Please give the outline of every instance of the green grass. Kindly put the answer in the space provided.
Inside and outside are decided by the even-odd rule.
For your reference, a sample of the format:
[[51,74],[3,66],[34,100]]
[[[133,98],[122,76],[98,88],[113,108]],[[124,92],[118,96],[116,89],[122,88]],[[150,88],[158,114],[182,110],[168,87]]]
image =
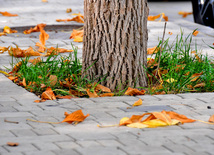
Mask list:
[[[214,63],[209,59],[207,55],[202,55],[198,53],[196,44],[194,51],[190,46],[192,42],[192,33],[185,38],[181,31],[181,35],[177,37],[173,44],[169,46],[169,39],[163,42],[162,51],[158,50],[157,54],[152,55],[154,62],[147,67],[148,78],[148,82],[149,86],[146,88],[142,88],[147,90],[147,94],[157,94],[161,93],[168,94],[174,93],[173,94],[189,92],[214,92]],[[69,55],[64,57],[53,55],[49,56],[45,61],[45,59],[35,65],[28,62],[29,58],[22,59],[22,64],[19,70],[16,74],[19,78],[18,83],[25,78],[27,86],[31,82],[35,82],[25,88],[33,92],[38,95],[45,91],[48,86],[50,86],[56,95],[69,95],[69,89],[76,90],[84,94],[83,97],[87,97],[86,89],[87,89],[89,85],[93,84],[95,80],[88,80],[87,77],[82,77],[81,73],[82,65],[80,61],[77,57],[77,48],[73,47],[74,52]],[[51,84],[51,80],[49,79],[51,75],[57,76],[57,82],[53,87]],[[66,82],[66,78],[72,81],[69,88],[64,86],[59,82]],[[115,96],[119,96],[124,95],[126,89],[114,92]],[[157,71],[158,62],[160,57],[160,64],[158,72]],[[93,93],[95,86],[89,88]],[[202,73],[196,77],[192,77],[198,73]],[[44,88],[40,87],[43,84],[47,86]],[[161,47],[161,40],[157,47]],[[204,85],[201,88],[198,84]],[[195,54],[190,52],[195,51]]]
[[[167,94],[171,93],[196,92],[214,92],[214,63],[209,59],[207,55],[202,55],[198,53],[196,44],[194,50],[192,50],[190,46],[192,42],[192,33],[185,38],[181,31],[181,35],[177,37],[173,45],[169,45],[169,38],[163,43],[163,47],[162,52],[160,50],[154,57],[155,62],[159,62],[160,52],[161,54],[159,71],[161,75],[161,80],[159,76],[154,77],[154,72],[156,74],[157,68],[154,64],[147,68],[148,72],[153,78],[150,78],[149,82],[150,86],[149,93],[152,94],[156,92],[164,92]],[[162,89],[156,89],[155,91],[151,89],[155,84],[162,84]],[[195,81],[194,76],[197,73],[201,73]],[[204,87],[198,87],[197,84],[200,84],[203,83]],[[158,46],[159,48],[161,45],[161,41]],[[166,73],[161,74],[164,70]],[[192,51],[196,51],[193,54]]]

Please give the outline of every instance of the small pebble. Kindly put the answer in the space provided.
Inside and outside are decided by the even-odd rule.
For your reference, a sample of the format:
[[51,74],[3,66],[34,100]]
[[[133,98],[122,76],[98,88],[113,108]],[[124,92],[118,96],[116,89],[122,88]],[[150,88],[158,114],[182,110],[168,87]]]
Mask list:
[[211,109],[211,106],[207,106],[207,109]]

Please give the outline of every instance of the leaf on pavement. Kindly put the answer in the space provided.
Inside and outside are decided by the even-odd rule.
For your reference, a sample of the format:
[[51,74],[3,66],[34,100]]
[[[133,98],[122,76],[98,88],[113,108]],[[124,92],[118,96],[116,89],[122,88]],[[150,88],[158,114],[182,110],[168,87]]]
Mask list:
[[19,31],[16,30],[12,30],[10,27],[6,26],[5,25],[3,32],[4,33],[9,33],[7,34],[16,33]]
[[197,36],[199,32],[200,31],[194,30],[193,33],[194,36]]
[[161,13],[155,16],[148,16],[148,21],[154,21],[159,18],[160,18],[159,22],[163,19],[166,21],[168,21],[168,17],[167,15],[166,17],[164,13]]
[[45,48],[46,40],[48,40],[49,36],[45,31],[45,30],[42,29],[40,32],[41,32],[39,36],[40,44],[38,41],[36,44],[37,47],[38,45],[39,49],[38,51],[43,53],[44,52],[46,47]]
[[182,115],[172,111],[166,111],[167,114],[173,119],[179,120],[181,123],[191,123],[197,121],[195,120],[187,118],[185,115]]
[[134,89],[130,87],[126,90],[125,95],[133,96],[138,95],[145,95],[145,92],[147,91],[143,90],[139,91],[138,89]]
[[24,34],[29,34],[33,32],[39,32],[45,28],[46,24],[42,23],[37,25],[33,28],[32,27],[28,30],[23,31]]
[[131,107],[127,107],[127,109],[130,109],[136,106],[138,106],[142,105],[143,102],[142,99],[140,99],[134,103]]
[[10,146],[15,147],[13,146],[18,146],[20,144],[16,142],[7,142],[7,145]]
[[72,124],[70,123],[77,122],[78,123],[84,121],[89,115],[90,114],[84,115],[81,109],[79,110],[78,110],[70,114],[69,115],[66,111],[64,115],[66,116],[65,117],[65,119],[61,122],[66,122]]
[[57,22],[67,22],[74,21],[80,23],[84,23],[83,19],[83,15],[79,14],[77,16],[73,18],[63,19],[56,19]]
[[29,49],[23,50],[18,47],[15,48],[11,47],[10,48],[8,51],[8,54],[11,56],[17,57],[17,58],[21,57],[34,56],[42,56],[42,54],[36,51],[33,51],[35,50],[31,47],[27,48]]
[[72,33],[71,34],[70,39],[75,39],[75,41],[83,41],[84,30],[79,30],[73,29]]
[[4,12],[0,12],[0,14],[3,14],[1,15],[11,17],[18,16],[17,14],[12,14],[6,11]]
[[114,96],[114,93],[104,93],[99,95],[101,97],[110,97]]
[[182,15],[183,18],[185,18],[189,15],[193,14],[193,12],[187,12],[181,11],[177,13],[180,15]]
[[43,100],[56,100],[56,96],[55,95],[50,87],[48,87],[45,92],[42,93],[41,98]]
[[209,118],[209,122],[214,123],[214,115],[213,115]]

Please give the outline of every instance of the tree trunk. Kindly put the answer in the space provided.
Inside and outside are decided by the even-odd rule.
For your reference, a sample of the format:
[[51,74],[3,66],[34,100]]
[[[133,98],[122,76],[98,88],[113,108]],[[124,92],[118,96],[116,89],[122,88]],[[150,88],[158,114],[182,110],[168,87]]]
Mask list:
[[147,85],[146,74],[145,68],[147,65],[147,39],[148,41],[147,23],[148,11],[147,0],[84,0],[84,28],[83,61],[82,71],[83,76],[88,75],[88,79],[97,79],[98,82],[105,77],[108,78],[100,84],[107,86],[112,90],[123,89],[128,86],[131,87],[143,87]]

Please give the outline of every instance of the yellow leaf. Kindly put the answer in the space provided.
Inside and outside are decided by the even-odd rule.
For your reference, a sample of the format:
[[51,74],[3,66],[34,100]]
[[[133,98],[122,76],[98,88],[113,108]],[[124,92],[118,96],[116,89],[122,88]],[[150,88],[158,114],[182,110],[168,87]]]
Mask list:
[[137,123],[128,124],[127,127],[136,128],[147,128],[148,126],[149,125],[145,124],[137,122]]
[[120,124],[123,124],[130,119],[128,118],[130,117],[123,117],[120,121],[119,125]]
[[73,41],[76,42],[83,42],[83,37],[76,36]]
[[169,83],[177,82],[178,81],[172,78],[168,79],[165,81]]
[[156,118],[161,120],[168,124],[169,126],[171,123],[171,118],[167,115],[165,111],[161,111],[163,112],[152,112],[152,113]]
[[9,34],[13,33],[17,33],[17,30],[11,30],[11,28],[7,26],[5,26],[3,32],[4,33],[8,33]]
[[142,105],[142,100],[140,98],[139,100],[135,102],[132,106],[138,106]]
[[161,127],[166,126],[175,125],[180,123],[181,122],[175,119],[172,119],[170,124],[167,123],[159,119],[154,119],[152,120],[151,120],[143,122],[143,124],[149,125],[147,126],[150,128]]

